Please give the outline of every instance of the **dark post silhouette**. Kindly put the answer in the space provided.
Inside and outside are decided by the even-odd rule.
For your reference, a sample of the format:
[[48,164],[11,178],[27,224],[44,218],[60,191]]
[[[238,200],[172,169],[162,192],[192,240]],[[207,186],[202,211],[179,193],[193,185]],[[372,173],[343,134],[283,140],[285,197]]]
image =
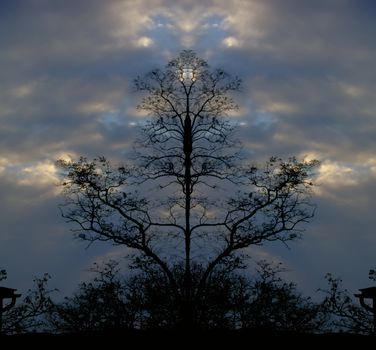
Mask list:
[[[369,311],[373,313],[373,333],[376,334],[376,287],[371,287],[367,288],[359,289],[360,293],[353,295],[358,298],[362,307]],[[372,306],[368,305],[365,301],[364,299],[372,299]]]
[[[4,287],[0,287],[0,334],[2,334],[2,318],[3,312],[7,311],[12,308],[15,304],[16,303],[16,299],[21,296],[21,294],[17,294],[15,293],[16,289],[13,289]],[[8,305],[4,305],[3,302],[4,299],[11,299],[11,301]]]

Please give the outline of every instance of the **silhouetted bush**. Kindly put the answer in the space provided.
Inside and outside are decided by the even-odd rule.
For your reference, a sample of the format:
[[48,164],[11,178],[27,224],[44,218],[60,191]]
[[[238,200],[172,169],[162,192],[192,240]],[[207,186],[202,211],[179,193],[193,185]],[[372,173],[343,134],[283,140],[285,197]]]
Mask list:
[[[258,269],[254,279],[247,278],[243,272],[227,266],[222,266],[214,270],[203,293],[194,305],[193,311],[196,329],[207,330],[227,329],[228,330],[241,329],[286,332],[318,332],[326,319],[321,307],[299,293],[295,284],[286,282],[279,276],[282,271],[280,265],[274,266],[263,261],[258,264]],[[133,329],[153,329],[166,330],[179,329],[181,301],[172,291],[165,275],[156,266],[150,265],[127,279],[122,278],[115,262],[112,261],[101,266],[96,265],[97,276],[90,283],[82,283],[73,297],[66,298],[64,302],[56,305],[50,319],[57,331],[72,332],[103,331]],[[193,267],[192,281],[199,281],[204,269],[197,265]],[[173,270],[177,281],[184,282],[184,269],[177,265]]]
[[327,274],[326,276],[329,286],[328,290],[322,290],[326,297],[322,303],[322,307],[325,313],[330,316],[330,324],[328,325],[329,329],[336,331],[346,332],[360,334],[371,334],[373,331],[372,314],[357,303],[355,303],[353,297],[348,290],[343,287],[341,278],[334,278],[331,274]]
[[43,277],[34,279],[34,287],[28,290],[23,299],[17,302],[16,306],[15,306],[4,313],[3,318],[3,325],[2,330],[3,334],[12,334],[25,333],[39,331],[39,332],[45,329],[50,329],[48,320],[46,320],[46,316],[50,314],[54,304],[51,299],[51,295],[55,290],[49,289],[47,285],[50,277],[47,273]]

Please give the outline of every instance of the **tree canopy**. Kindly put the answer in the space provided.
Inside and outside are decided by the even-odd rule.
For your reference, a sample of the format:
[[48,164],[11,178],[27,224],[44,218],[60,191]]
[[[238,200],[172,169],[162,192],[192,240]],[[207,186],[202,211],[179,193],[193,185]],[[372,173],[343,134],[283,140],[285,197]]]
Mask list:
[[[287,160],[272,157],[262,166],[241,159],[238,144],[234,136],[235,124],[227,114],[238,107],[231,95],[240,89],[241,82],[238,77],[232,77],[221,69],[213,69],[192,51],[186,49],[176,58],[170,61],[164,69],[156,69],[134,81],[136,89],[145,95],[138,107],[149,113],[150,118],[144,123],[138,145],[138,163],[112,165],[104,156],[90,161],[83,157],[77,161],[58,161],[59,166],[63,169],[65,177],[63,184],[66,201],[61,207],[63,216],[76,224],[76,233],[79,238],[90,241],[108,241],[131,248],[139,265],[154,264],[168,280],[173,294],[179,301],[181,322],[192,324],[196,318],[195,307],[202,299],[208,285],[208,281],[217,268],[225,265],[240,266],[243,262],[243,254],[248,247],[271,241],[287,242],[299,237],[306,222],[313,216],[315,208],[310,199],[312,185],[311,174],[318,161],[300,161],[293,157]],[[199,273],[193,276],[193,268],[200,265]]]

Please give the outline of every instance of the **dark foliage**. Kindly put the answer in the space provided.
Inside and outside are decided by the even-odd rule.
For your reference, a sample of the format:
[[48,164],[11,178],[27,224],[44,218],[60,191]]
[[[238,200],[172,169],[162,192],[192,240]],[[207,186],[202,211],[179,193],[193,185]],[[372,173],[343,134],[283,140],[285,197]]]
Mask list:
[[16,306],[5,312],[3,316],[3,328],[2,330],[4,334],[10,334],[25,333],[37,331],[39,332],[48,327],[48,323],[46,320],[46,316],[51,310],[53,303],[51,299],[51,294],[55,291],[48,288],[47,284],[50,277],[47,273],[43,277],[34,279],[34,287],[28,290],[26,294],[21,301],[17,302]]
[[321,290],[326,296],[323,302],[322,306],[326,314],[330,315],[330,322],[329,327],[331,330],[359,334],[369,334],[373,333],[372,313],[360,306],[358,301],[354,301],[354,297],[349,292],[349,291],[342,286],[342,279],[333,277],[330,273],[325,276],[330,287],[326,290]]
[[[319,331],[326,319],[320,307],[300,294],[293,283],[284,282],[280,275],[282,271],[279,266],[272,266],[262,261],[255,276],[251,279],[242,274],[222,268],[213,273],[208,283],[201,303],[195,306],[195,315],[197,320],[196,329],[207,330],[233,330],[238,329],[268,332],[289,332],[302,333]],[[92,282],[81,284],[79,290],[74,296],[55,306],[52,321],[57,330],[72,333],[76,332],[130,330],[140,329],[145,330],[178,330],[180,325],[179,300],[175,299],[168,280],[159,269],[150,267],[128,279],[123,279],[117,270],[116,263],[110,262],[100,268],[96,267],[97,275]],[[193,279],[199,281],[202,268],[197,265],[193,270]],[[175,274],[184,280],[184,269],[176,267]]]
[[97,276],[89,283],[82,283],[79,287],[79,291],[71,297],[66,297],[64,302],[56,304],[51,309],[48,318],[50,323],[57,332],[74,333],[79,333],[103,331],[113,331],[133,328],[134,318],[126,296],[126,289],[117,272],[115,263],[111,262],[100,267],[96,264],[93,270],[97,272]]

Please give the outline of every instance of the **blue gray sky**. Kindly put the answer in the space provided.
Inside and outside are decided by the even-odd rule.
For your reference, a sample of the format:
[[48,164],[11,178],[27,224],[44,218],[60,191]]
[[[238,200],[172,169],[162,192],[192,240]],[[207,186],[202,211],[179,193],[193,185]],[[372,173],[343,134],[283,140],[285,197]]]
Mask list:
[[183,49],[193,49],[214,67],[220,67],[243,78],[244,89],[237,97],[240,109],[234,117],[242,124],[240,134],[251,161],[262,161],[272,155],[316,158],[321,160],[314,200],[318,205],[316,216],[307,228],[303,240],[290,245],[291,250],[273,243],[250,251],[254,257],[282,261],[288,269],[287,277],[296,281],[304,292],[313,294],[318,287],[325,285],[323,278],[326,272],[341,276],[350,290],[369,286],[368,270],[376,265],[376,216],[374,210],[376,198],[376,68],[376,2],[369,0],[148,0],[1,0],[0,8],[0,266],[8,270],[8,279],[4,284],[24,291],[31,286],[32,276],[48,272],[53,276],[52,284],[66,294],[72,291],[77,283],[88,276],[87,270],[93,262],[124,255],[124,250],[98,242],[87,249],[85,243],[73,240],[69,227],[60,216],[57,206],[62,200],[54,160],[65,157],[105,155],[114,160],[126,160],[130,154],[137,124],[145,117],[135,109],[139,97],[132,91],[132,80],[138,75],[163,65]]

